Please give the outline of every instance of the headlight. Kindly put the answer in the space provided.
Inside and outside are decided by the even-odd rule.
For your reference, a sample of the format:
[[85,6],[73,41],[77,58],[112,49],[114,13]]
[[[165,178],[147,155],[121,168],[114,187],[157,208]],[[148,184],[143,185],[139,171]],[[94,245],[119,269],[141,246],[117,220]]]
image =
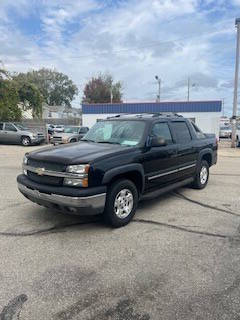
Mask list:
[[[28,163],[28,159],[26,155],[24,155],[23,161],[23,165],[27,165]],[[23,169],[23,172],[26,176],[27,174],[27,170]]]
[[79,174],[87,174],[89,170],[89,164],[82,164],[80,165],[71,165],[67,167],[66,171],[70,173]]
[[82,165],[72,165],[67,167],[66,171],[69,173],[76,174],[76,178],[74,177],[64,178],[64,180],[63,184],[67,186],[78,187],[88,187],[88,173],[90,166],[89,164],[84,164]]

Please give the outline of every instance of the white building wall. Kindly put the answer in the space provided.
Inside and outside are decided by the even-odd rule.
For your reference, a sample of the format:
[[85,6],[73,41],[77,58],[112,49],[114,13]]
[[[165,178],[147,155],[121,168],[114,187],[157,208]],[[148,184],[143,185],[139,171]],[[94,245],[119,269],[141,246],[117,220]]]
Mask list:
[[[214,133],[218,138],[219,132],[219,128],[221,113],[219,112],[196,112],[194,113],[178,113],[187,118],[194,118],[195,120],[196,125],[205,133]],[[105,119],[112,116],[116,115],[118,114],[82,114],[82,118],[83,126],[86,126],[90,128],[96,123],[97,119]]]

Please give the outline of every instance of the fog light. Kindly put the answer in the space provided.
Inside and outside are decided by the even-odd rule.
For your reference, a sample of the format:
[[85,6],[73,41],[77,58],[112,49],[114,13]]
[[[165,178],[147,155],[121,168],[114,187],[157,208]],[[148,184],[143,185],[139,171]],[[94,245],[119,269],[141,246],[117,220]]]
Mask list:
[[78,187],[88,187],[88,179],[86,178],[82,179],[70,178],[64,178],[64,180],[63,184],[67,186]]

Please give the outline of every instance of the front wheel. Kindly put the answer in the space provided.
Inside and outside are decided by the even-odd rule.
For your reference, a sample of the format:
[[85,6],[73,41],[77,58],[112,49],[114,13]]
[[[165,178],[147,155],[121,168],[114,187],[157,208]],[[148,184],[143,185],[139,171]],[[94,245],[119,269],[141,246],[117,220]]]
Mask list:
[[116,228],[121,227],[129,223],[135,214],[138,203],[138,192],[136,187],[134,183],[129,180],[122,179],[118,180],[111,185],[107,193],[107,197],[106,202],[104,213],[104,217],[107,223]]
[[205,188],[208,182],[209,174],[209,165],[207,161],[203,160],[203,162],[202,160],[199,168],[198,168],[195,179],[193,183],[193,187],[197,189],[201,189]]
[[26,137],[22,137],[21,142],[22,145],[25,146],[29,146],[31,143],[31,141],[29,137],[25,136]]

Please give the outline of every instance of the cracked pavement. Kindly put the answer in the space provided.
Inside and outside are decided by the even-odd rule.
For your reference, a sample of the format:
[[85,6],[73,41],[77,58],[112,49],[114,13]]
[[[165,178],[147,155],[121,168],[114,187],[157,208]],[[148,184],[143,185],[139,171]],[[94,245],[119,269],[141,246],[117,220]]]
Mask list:
[[25,152],[40,147],[0,146],[0,284],[0,320],[22,319],[45,319],[117,320],[180,319],[188,320],[213,319],[240,319],[240,172],[240,150],[220,149],[218,164],[210,169],[210,178],[208,186],[202,191],[186,188],[182,188],[154,199],[141,201],[133,222],[121,229],[111,229],[104,225],[99,218],[84,218],[66,215],[43,208],[28,201],[17,191],[16,176],[21,170],[21,161]]

